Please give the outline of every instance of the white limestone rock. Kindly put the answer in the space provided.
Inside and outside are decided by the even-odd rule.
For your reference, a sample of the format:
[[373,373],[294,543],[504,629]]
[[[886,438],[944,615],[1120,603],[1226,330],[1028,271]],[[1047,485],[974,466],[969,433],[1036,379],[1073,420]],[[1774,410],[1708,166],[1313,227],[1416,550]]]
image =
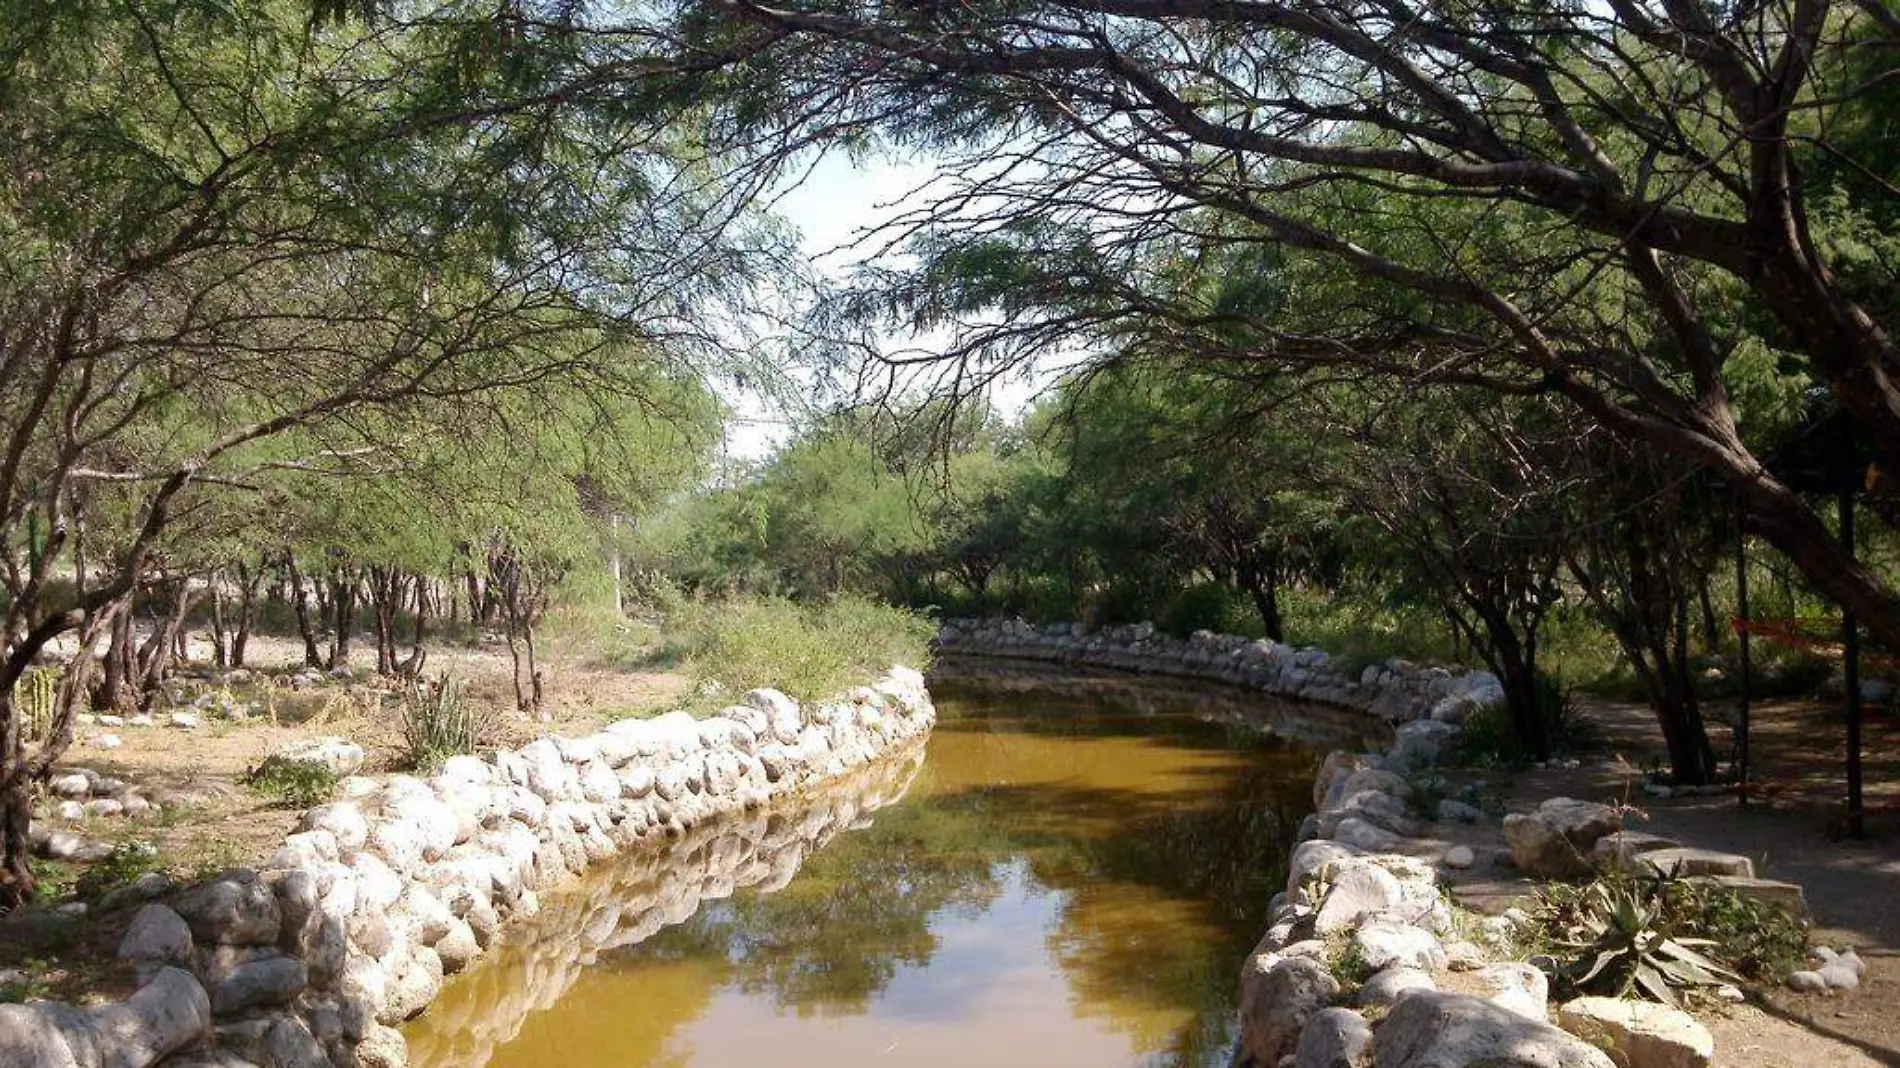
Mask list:
[[248,1009],[286,1004],[303,992],[308,985],[308,971],[302,962],[286,956],[272,956],[239,965],[215,985],[211,993],[212,1012],[220,1017],[233,1015]]
[[1306,957],[1282,957],[1272,954],[1261,954],[1250,958],[1243,973],[1240,1015],[1241,1045],[1260,1065],[1277,1065],[1282,1056],[1293,1051],[1308,1020],[1340,994],[1339,985],[1322,962]]
[[165,966],[190,967],[195,943],[189,925],[176,911],[162,904],[153,903],[143,906],[133,917],[117,950],[119,959],[131,965],[142,975],[148,970],[153,974]]
[[1583,997],[1565,1003],[1559,1010],[1559,1026],[1604,1051],[1617,1068],[1708,1068],[1714,1058],[1714,1040],[1708,1029],[1682,1010],[1651,1002],[1601,997]]
[[1323,1009],[1313,1014],[1302,1029],[1294,1055],[1294,1068],[1371,1068],[1372,1031],[1363,1016],[1349,1009],[1335,1007]]
[[369,833],[368,822],[359,806],[350,802],[339,802],[317,806],[307,811],[301,818],[298,825],[301,831],[324,831],[329,833],[340,851],[352,853],[367,844]]
[[1373,1038],[1373,1063],[1379,1068],[1464,1068],[1481,1065],[1487,1068],[1617,1068],[1602,1051],[1558,1028],[1528,1018],[1478,998],[1453,993],[1420,991],[1400,999],[1382,1022]]
[[1517,867],[1533,875],[1544,877],[1568,877],[1588,874],[1592,869],[1589,861],[1598,840],[1621,829],[1621,815],[1609,806],[1563,797],[1544,800],[1534,812],[1508,814],[1503,821],[1503,833]]
[[1543,972],[1529,964],[1520,962],[1499,962],[1477,969],[1471,973],[1471,981],[1483,990],[1486,1000],[1531,1019],[1542,1022],[1548,1019],[1548,980]]
[[1448,958],[1437,937],[1427,930],[1391,919],[1375,918],[1364,923],[1353,932],[1353,944],[1366,966],[1376,971],[1397,965],[1432,972],[1446,967]]
[[1378,866],[1368,863],[1340,864],[1314,914],[1314,931],[1322,936],[1357,926],[1361,921],[1398,904],[1402,897],[1402,889],[1396,877]]
[[281,916],[274,891],[253,872],[236,870],[185,892],[173,902],[173,908],[185,919],[198,943],[218,945],[269,945],[276,941],[280,930]]
[[288,762],[314,764],[324,767],[339,779],[355,775],[363,766],[365,754],[361,746],[342,737],[331,735],[297,742],[278,749],[272,759]]
[[1410,992],[1418,990],[1437,990],[1437,985],[1431,974],[1422,970],[1401,965],[1386,968],[1373,975],[1362,985],[1358,997],[1358,1004],[1366,1008],[1386,1008]]

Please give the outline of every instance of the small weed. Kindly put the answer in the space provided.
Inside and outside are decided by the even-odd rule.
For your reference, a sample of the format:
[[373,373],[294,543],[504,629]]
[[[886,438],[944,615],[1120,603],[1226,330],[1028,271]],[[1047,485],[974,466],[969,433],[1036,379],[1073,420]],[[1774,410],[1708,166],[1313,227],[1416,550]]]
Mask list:
[[48,975],[56,970],[53,962],[36,957],[25,960],[17,970],[20,974],[19,978],[0,984],[0,1004],[17,1004],[32,1000],[46,999],[53,995],[54,987],[48,980]]
[[1329,949],[1332,960],[1331,972],[1343,983],[1352,988],[1360,987],[1375,973],[1357,941],[1348,935],[1339,938]]
[[74,866],[67,863],[37,859],[29,859],[29,868],[34,878],[33,900],[36,904],[45,905],[56,904],[70,897],[79,874]]
[[137,840],[118,842],[105,857],[87,867],[74,882],[72,891],[75,896],[85,901],[96,901],[111,891],[130,884],[143,874],[155,869],[158,852],[153,843]]
[[244,848],[236,840],[222,836],[214,836],[199,843],[195,856],[181,857],[177,869],[183,875],[177,880],[183,885],[193,885],[207,881],[228,870],[242,865],[246,855]]
[[327,802],[333,795],[339,779],[331,768],[321,762],[285,759],[274,756],[266,760],[248,775],[244,782],[252,788],[275,797],[279,806],[294,809],[304,809]]
[[1703,926],[1718,943],[1719,956],[1744,976],[1757,982],[1779,984],[1792,972],[1804,967],[1809,938],[1808,925],[1784,908],[1732,890],[1717,888],[1698,888]]

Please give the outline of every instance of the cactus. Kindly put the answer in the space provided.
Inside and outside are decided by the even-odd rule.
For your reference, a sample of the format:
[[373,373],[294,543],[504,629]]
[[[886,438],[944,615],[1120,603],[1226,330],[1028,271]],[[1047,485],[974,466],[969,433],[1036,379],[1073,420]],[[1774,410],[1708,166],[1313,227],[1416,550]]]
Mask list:
[[23,739],[30,742],[43,742],[50,737],[57,698],[57,685],[59,672],[56,668],[44,667],[29,669],[14,684],[12,699],[13,707],[21,725]]

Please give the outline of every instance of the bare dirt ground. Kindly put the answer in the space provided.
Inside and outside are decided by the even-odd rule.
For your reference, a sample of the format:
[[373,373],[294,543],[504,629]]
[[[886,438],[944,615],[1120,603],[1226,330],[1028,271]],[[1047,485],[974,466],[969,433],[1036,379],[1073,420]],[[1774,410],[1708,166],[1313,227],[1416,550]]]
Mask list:
[[[1784,701],[1756,707],[1751,733],[1753,778],[1760,787],[1747,809],[1733,795],[1656,799],[1641,791],[1641,769],[1661,745],[1653,717],[1642,705],[1588,702],[1584,712],[1604,730],[1605,744],[1578,768],[1533,770],[1513,776],[1504,786],[1508,806],[1526,810],[1543,798],[1562,795],[1634,806],[1634,826],[1690,845],[1750,856],[1760,877],[1801,884],[1813,915],[1815,944],[1855,947],[1868,966],[1860,989],[1846,994],[1804,995],[1778,989],[1723,1014],[1702,1013],[1717,1040],[1717,1063],[1728,1068],[1857,1068],[1900,1063],[1900,821],[1900,720],[1869,716],[1864,734],[1868,837],[1858,842],[1844,838],[1844,715],[1838,706],[1806,701]],[[1460,896],[1495,911],[1529,891],[1529,882],[1492,871],[1461,881]],[[1712,739],[1719,754],[1729,751],[1729,729],[1711,724]]]
[[[272,682],[303,669],[299,642],[256,635],[247,657],[250,679],[235,684],[212,680],[200,664],[182,690],[188,695],[225,690],[251,707],[251,715],[239,721],[202,713],[203,725],[191,731],[164,725],[172,708],[162,700],[154,710],[159,727],[83,727],[58,769],[88,768],[129,783],[162,806],[155,816],[94,818],[66,826],[95,841],[152,843],[159,853],[153,865],[182,879],[264,859],[293,827],[298,812],[245,782],[248,773],[272,753],[294,742],[332,734],[354,741],[366,750],[365,774],[401,770],[405,761],[395,696],[363,669],[348,679],[326,677],[319,685],[296,691]],[[692,688],[689,678],[663,670],[632,670],[557,651],[543,659],[546,688],[542,717],[536,720],[516,712],[506,646],[490,644],[476,647],[444,645],[430,649],[428,675],[448,671],[471,701],[496,711],[489,742],[508,746],[551,731],[582,734],[615,717],[656,713],[677,706]],[[35,909],[0,918],[0,999],[10,992],[84,1001],[124,995],[129,978],[114,970],[115,949],[134,908],[95,909],[80,921]],[[53,880],[71,879],[84,869],[81,865],[49,864],[42,870]],[[100,748],[98,739],[109,732],[123,740],[118,748]]]

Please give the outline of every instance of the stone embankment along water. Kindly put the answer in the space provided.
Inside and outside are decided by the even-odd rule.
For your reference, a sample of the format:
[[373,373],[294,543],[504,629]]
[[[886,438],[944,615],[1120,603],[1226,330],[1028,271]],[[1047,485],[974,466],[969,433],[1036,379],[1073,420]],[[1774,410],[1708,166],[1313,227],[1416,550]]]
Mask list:
[[552,737],[483,758],[455,757],[427,780],[403,775],[345,781],[342,801],[310,810],[261,871],[235,870],[151,904],[137,916],[121,950],[146,983],[125,1001],[83,1010],[47,1001],[0,1007],[0,1064],[66,1068],[390,1068],[408,1063],[405,1042],[394,1026],[419,1014],[435,999],[444,980],[494,944],[505,921],[539,912],[539,894],[622,852],[682,837],[716,817],[755,810],[900,752],[928,733],[936,718],[920,673],[897,667],[886,678],[841,700],[804,706],[774,690],[755,690],[718,715],[698,721],[683,713],[620,721],[583,739]]
[[1342,673],[1338,660],[1322,650],[1199,630],[1186,640],[1161,633],[1148,623],[1106,627],[1092,631],[1077,622],[1036,625],[1017,620],[952,620],[945,621],[935,642],[940,652],[1054,662],[1224,682],[1281,697],[1327,704],[1365,712],[1392,726],[1418,721],[1439,723],[1441,727],[1414,729],[1416,744],[1430,746],[1451,735],[1471,711],[1503,702],[1502,686],[1493,674],[1454,667],[1419,664],[1397,658],[1363,667],[1355,676]]
[[[1565,1003],[1552,1026],[1546,976],[1529,965],[1507,959],[1515,923],[1500,916],[1460,928],[1429,857],[1448,869],[1473,864],[1472,850],[1432,839],[1430,823],[1408,815],[1409,776],[1436,762],[1404,740],[1399,742],[1384,752],[1330,752],[1314,781],[1315,817],[1306,824],[1290,860],[1287,886],[1271,906],[1272,925],[1245,965],[1242,981],[1240,1068],[1455,1068],[1705,1068],[1713,1062],[1713,1038],[1692,1016],[1668,1006],[1606,998],[1581,998]],[[1506,815],[1501,829],[1511,865],[1538,878],[1559,878],[1634,866],[1711,880],[1745,892],[1770,884],[1769,899],[1799,901],[1799,888],[1755,879],[1745,858],[1679,848],[1668,840],[1622,830],[1619,809],[1567,798],[1550,798],[1531,812]],[[1350,984],[1336,971],[1349,958],[1363,979],[1354,1006],[1339,1004]],[[1470,823],[1485,817],[1440,806],[1439,823]],[[1439,978],[1460,972],[1460,992],[1438,990]]]
[[796,803],[707,823],[659,849],[633,851],[593,870],[575,884],[547,897],[539,914],[511,921],[505,948],[478,963],[459,981],[470,985],[446,992],[408,1035],[415,1064],[447,1067],[488,1064],[497,1048],[515,1039],[532,1014],[556,1004],[602,954],[643,942],[663,928],[692,920],[703,902],[722,900],[745,888],[769,893],[790,884],[806,860],[838,835],[862,825],[864,817],[902,798],[924,762],[924,744],[914,743],[904,751],[831,782]]
[[[1328,754],[1314,783],[1316,814],[1290,858],[1287,886],[1271,905],[1272,925],[1243,968],[1239,1066],[1249,1068],[1463,1068],[1707,1068],[1713,1057],[1713,1039],[1693,1017],[1666,1006],[1586,997],[1565,1004],[1553,1026],[1547,979],[1536,967],[1508,959],[1513,921],[1502,916],[1460,925],[1430,859],[1452,868],[1470,860],[1433,845],[1426,823],[1403,815],[1409,775],[1430,766],[1399,745],[1385,752]],[[1621,833],[1616,809],[1558,797],[1532,813],[1510,816],[1512,856],[1524,870],[1550,877],[1574,871],[1575,861]],[[1451,973],[1460,973],[1457,992],[1438,988]],[[1329,826],[1335,837],[1316,837]]]
[[[1409,811],[1410,776],[1444,762],[1456,752],[1465,719],[1475,710],[1502,703],[1502,689],[1490,674],[1388,659],[1347,678],[1324,651],[1202,631],[1185,640],[1159,634],[1149,623],[1090,631],[1080,625],[957,620],[946,623],[936,644],[945,653],[1055,662],[1220,681],[1265,693],[1359,710],[1395,728],[1392,744],[1371,752],[1333,751],[1324,759],[1314,784],[1315,815],[1302,826],[1284,891],[1271,904],[1273,923],[1243,967],[1238,1068],[1707,1068],[1714,1046],[1705,1028],[1678,1009],[1609,999],[1580,999],[1566,1004],[1553,1026],[1544,973],[1508,957],[1512,921],[1500,917],[1482,921],[1463,939],[1433,863],[1456,870],[1478,862],[1472,848],[1430,840],[1431,823]],[[1529,874],[1550,879],[1621,866],[1678,871],[1746,889],[1752,873],[1662,839],[1622,831],[1620,813],[1607,806],[1555,797],[1532,812],[1507,816],[1503,830],[1512,863]],[[1442,824],[1484,822],[1483,812],[1448,800],[1433,813]],[[1465,992],[1440,991],[1439,979],[1453,970]],[[1353,978],[1363,978],[1350,1005],[1344,1003]],[[1799,889],[1775,883],[1769,897]]]

